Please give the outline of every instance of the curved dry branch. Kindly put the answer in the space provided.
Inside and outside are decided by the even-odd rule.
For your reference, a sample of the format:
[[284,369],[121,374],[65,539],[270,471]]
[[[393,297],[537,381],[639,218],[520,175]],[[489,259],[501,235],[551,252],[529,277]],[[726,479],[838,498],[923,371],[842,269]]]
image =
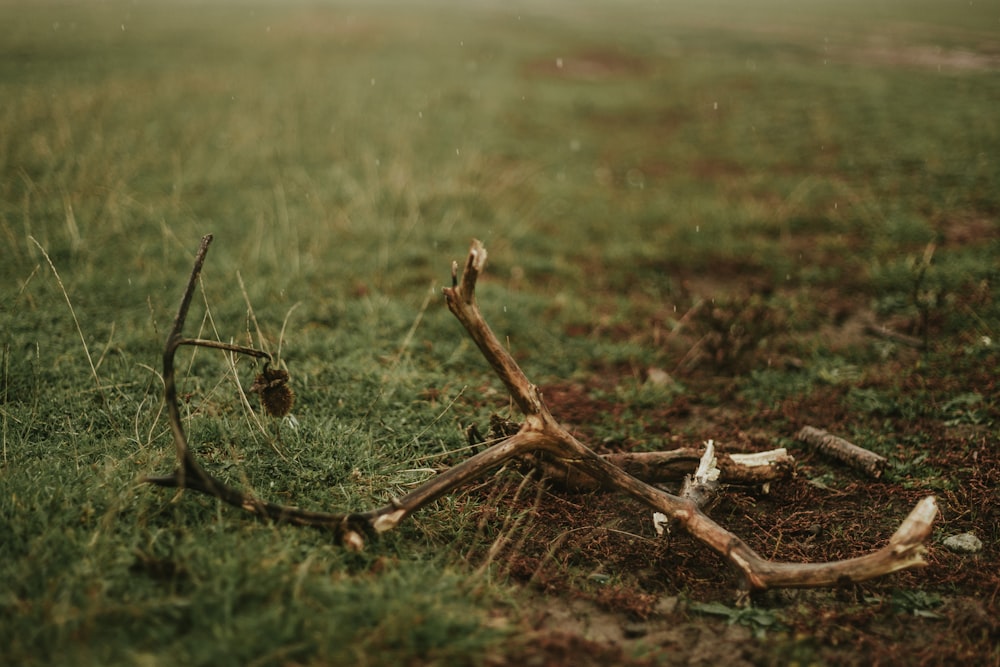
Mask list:
[[271,360],[270,354],[250,348],[207,340],[185,338],[182,334],[194,291],[213,237],[208,234],[202,238],[185,291],[171,330],[168,335],[163,356],[164,397],[178,462],[178,466],[171,475],[145,478],[145,482],[161,486],[193,490],[208,494],[251,513],[276,520],[302,524],[328,526],[336,529],[343,536],[350,531],[352,526],[363,523],[356,520],[354,515],[319,513],[262,501],[249,494],[228,485],[210,474],[199,464],[191,450],[182,422],[177,396],[174,361],[178,348],[184,345],[208,347]]
[[[443,290],[449,309],[465,328],[526,418],[517,433],[496,443],[381,508],[355,513],[328,513],[265,502],[212,476],[196,461],[183,428],[176,390],[174,356],[181,345],[209,347],[272,361],[268,353],[241,346],[183,337],[182,332],[196,284],[212,239],[210,235],[203,238],[173,326],[167,340],[163,359],[165,400],[179,466],[169,476],[145,478],[148,483],[202,492],[256,515],[283,522],[329,528],[349,547],[360,548],[364,545],[363,533],[376,534],[393,528],[410,514],[517,457],[542,462],[564,480],[627,493],[651,508],[665,514],[730,563],[741,574],[746,588],[753,590],[781,587],[819,587],[869,579],[910,567],[924,565],[923,548],[937,510],[933,496],[921,501],[883,549],[859,558],[827,563],[776,563],[760,557],[741,540],[706,516],[694,499],[700,497],[697,478],[680,497],[659,489],[638,477],[655,477],[682,456],[671,459],[663,453],[599,456],[562,427],[545,406],[541,392],[529,380],[490,329],[475,303],[475,287],[488,255],[480,242],[474,241],[460,279],[456,263],[452,270],[452,287]],[[748,480],[765,481],[790,473],[791,459],[779,449],[761,464],[757,460],[720,457],[721,475],[745,475]],[[760,471],[745,472],[757,466]]]
[[456,275],[457,267],[453,265],[453,286],[444,290],[449,309],[464,326],[525,415],[521,433],[535,433],[544,450],[562,464],[580,471],[604,486],[625,492],[676,521],[691,534],[724,558],[742,574],[748,589],[829,586],[866,580],[902,569],[925,564],[923,543],[929,535],[937,507],[933,496],[923,499],[904,522],[886,547],[874,553],[854,559],[825,563],[774,563],[760,556],[741,540],[704,514],[693,500],[668,493],[637,479],[586,447],[556,421],[545,406],[538,388],[529,381],[506,349],[502,346],[484,320],[475,301],[475,285],[485,266],[488,253],[477,239],[472,246],[460,281]]

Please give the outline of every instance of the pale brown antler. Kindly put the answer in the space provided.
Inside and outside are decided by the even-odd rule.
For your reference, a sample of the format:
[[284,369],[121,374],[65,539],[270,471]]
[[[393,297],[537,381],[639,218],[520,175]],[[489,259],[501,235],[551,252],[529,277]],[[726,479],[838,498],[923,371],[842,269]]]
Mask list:
[[[178,407],[173,364],[176,351],[182,344],[210,347],[270,360],[269,354],[249,348],[181,336],[194,288],[212,237],[203,237],[193,270],[164,351],[165,398],[180,467],[171,476],[146,478],[149,483],[201,491],[252,513],[279,521],[332,528],[347,545],[359,549],[363,544],[362,533],[388,531],[412,513],[461,486],[484,475],[513,458],[541,456],[549,467],[590,481],[600,487],[624,492],[677,522],[683,528],[730,563],[742,575],[746,589],[757,590],[780,587],[819,587],[866,580],[906,568],[923,565],[924,544],[938,509],[933,496],[920,501],[885,547],[871,554],[854,559],[825,563],[774,563],[758,555],[741,540],[705,515],[694,498],[704,497],[699,479],[687,485],[680,497],[661,490],[624,471],[613,459],[596,454],[560,425],[545,406],[541,394],[494,335],[475,304],[475,287],[486,261],[486,251],[480,242],[474,241],[460,278],[457,263],[452,266],[452,286],[444,290],[448,307],[464,327],[505,386],[526,419],[516,434],[496,443],[384,507],[360,513],[321,513],[264,502],[209,475],[196,461],[187,442]],[[776,467],[791,465],[782,452],[774,458]],[[729,458],[726,466],[742,466]],[[632,470],[643,471],[642,464]]]

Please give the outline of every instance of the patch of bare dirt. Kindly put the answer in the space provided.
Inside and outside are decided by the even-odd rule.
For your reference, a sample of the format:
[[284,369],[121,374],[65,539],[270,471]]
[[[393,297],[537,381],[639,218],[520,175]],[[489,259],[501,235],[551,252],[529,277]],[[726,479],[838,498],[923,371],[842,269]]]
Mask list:
[[[538,595],[531,598],[526,608],[519,610],[529,620],[534,637],[525,648],[544,655],[544,659],[536,664],[577,665],[722,665],[742,667],[758,664],[759,650],[752,641],[751,631],[746,627],[703,619],[693,622],[681,611],[685,605],[676,596],[665,596],[659,601],[657,609],[649,618],[639,621],[611,612],[586,599],[553,595]],[[553,656],[553,644],[561,649],[570,648],[569,652],[556,651]]]
[[558,55],[529,62],[524,67],[525,74],[529,76],[539,76],[571,80],[597,82],[623,78],[643,76],[651,69],[650,63],[642,58],[608,48],[594,48],[563,56]]
[[945,245],[968,246],[1000,239],[1000,220],[982,215],[954,215],[939,221],[936,226],[940,229]]
[[854,63],[958,71],[987,71],[1000,69],[1000,54],[980,52],[962,49],[953,49],[932,45],[910,45],[892,44],[879,41],[845,55],[846,59]]
[[[1000,555],[995,540],[1000,531],[1000,455],[989,426],[946,422],[936,417],[937,407],[916,412],[893,405],[863,409],[851,400],[852,384],[826,384],[771,406],[748,403],[733,387],[700,371],[684,379],[688,391],[676,401],[630,413],[610,397],[614,384],[636,382],[632,369],[621,367],[595,372],[592,384],[579,381],[545,386],[543,391],[555,417],[573,422],[586,442],[597,423],[630,419],[632,437],[611,443],[589,441],[599,449],[643,447],[642,431],[656,439],[673,429],[679,446],[697,444],[695,435],[715,438],[723,452],[760,451],[777,445],[805,424],[819,425],[849,436],[852,431],[884,435],[897,445],[889,453],[891,475],[875,481],[800,444],[793,444],[798,476],[769,489],[730,488],[708,512],[762,554],[781,561],[821,561],[855,557],[882,546],[917,500],[934,492],[942,510],[928,554],[928,567],[837,590],[769,592],[753,599],[754,606],[777,618],[778,625],[764,629],[698,614],[691,601],[714,602],[735,611],[738,584],[718,558],[684,534],[656,537],[648,512],[625,497],[601,494],[573,494],[537,485],[516,493],[521,480],[513,475],[481,510],[481,525],[498,527],[500,550],[471,559],[491,559],[498,573],[534,592],[509,620],[525,627],[519,647],[496,664],[579,665],[753,665],[788,664],[803,656],[809,661],[835,665],[956,664],[998,664],[997,638],[1000,634]],[[909,356],[874,367],[857,388],[917,396],[928,406],[940,406],[972,387],[987,396],[998,384],[990,362],[974,363],[962,358],[925,363],[918,373]],[[846,347],[863,342],[859,324],[866,313],[847,310],[833,333]],[[958,554],[943,547],[944,537],[973,530],[987,545],[979,554]],[[526,512],[532,519],[504,535],[506,517]]]

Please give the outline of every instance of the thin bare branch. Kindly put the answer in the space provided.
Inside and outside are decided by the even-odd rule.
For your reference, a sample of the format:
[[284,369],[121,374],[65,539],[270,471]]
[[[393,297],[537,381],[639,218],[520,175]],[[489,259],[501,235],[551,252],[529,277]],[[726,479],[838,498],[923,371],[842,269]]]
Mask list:
[[459,282],[456,275],[457,264],[453,264],[453,287],[443,289],[449,309],[470,335],[506,387],[512,398],[533,428],[542,428],[541,420],[551,417],[545,407],[537,387],[530,382],[513,358],[487,325],[479,310],[475,297],[476,283],[486,263],[487,251],[480,241],[474,240]]
[[198,463],[191,450],[183,427],[177,396],[174,361],[177,349],[183,345],[213,348],[270,360],[270,354],[250,348],[209,340],[185,338],[182,334],[197,282],[213,237],[207,234],[201,241],[190,276],[171,330],[168,335],[163,357],[163,377],[165,401],[179,465],[171,475],[156,477],[147,477],[144,481],[160,486],[194,490],[207,494],[254,514],[274,520],[299,524],[337,528],[340,537],[351,543],[357,539],[356,532],[365,529],[368,520],[352,514],[314,512],[262,501],[213,477]]

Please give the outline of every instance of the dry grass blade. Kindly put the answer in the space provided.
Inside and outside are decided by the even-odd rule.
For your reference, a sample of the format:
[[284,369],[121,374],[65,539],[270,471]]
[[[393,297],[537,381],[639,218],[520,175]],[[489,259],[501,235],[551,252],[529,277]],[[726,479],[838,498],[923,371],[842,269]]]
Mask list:
[[100,392],[103,400],[104,394],[100,379],[97,372],[97,368],[92,357],[78,318],[70,298],[57,269],[45,249],[33,236],[29,236],[29,240],[34,244],[43,255],[53,274],[64,298],[71,315],[89,365],[96,389]]

